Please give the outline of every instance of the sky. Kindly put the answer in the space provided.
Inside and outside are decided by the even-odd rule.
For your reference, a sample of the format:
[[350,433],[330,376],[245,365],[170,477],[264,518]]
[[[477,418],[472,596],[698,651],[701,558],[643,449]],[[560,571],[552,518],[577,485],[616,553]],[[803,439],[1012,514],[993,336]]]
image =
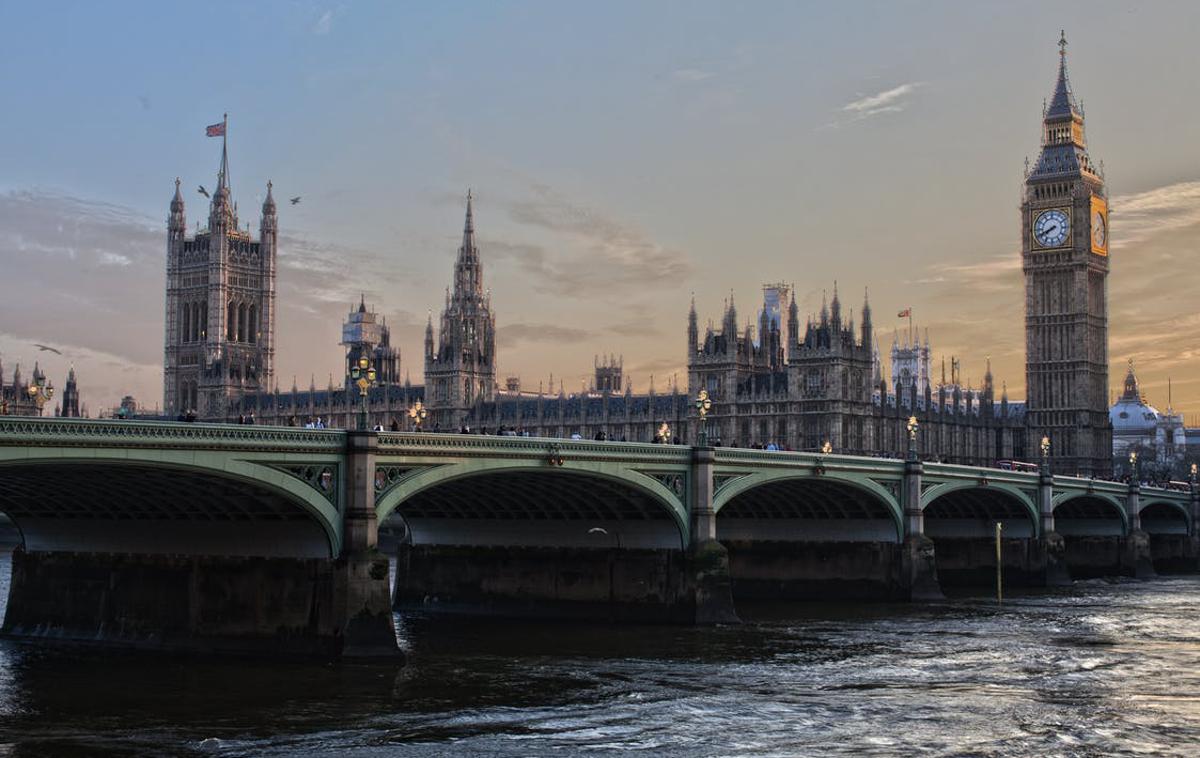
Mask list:
[[[1196,249],[1200,244],[1200,104],[1194,47],[1200,4],[1159,2],[609,2],[413,3],[389,2],[20,3],[0,1],[0,85],[6,117],[0,148],[0,355],[6,380],[38,359],[58,387],[72,363],[92,415],[131,393],[146,407],[161,403],[166,218],[177,175],[184,185],[189,227],[208,215],[196,185],[214,185],[221,145],[202,130],[228,112],[231,185],[243,219],[255,228],[266,183],[301,204],[279,206],[277,378],[282,388],[341,381],[340,323],[361,295],[387,319],[414,384],[421,381],[423,324],[441,307],[460,240],[467,188],[474,190],[477,235],[498,328],[498,371],[532,389],[552,375],[571,391],[590,378],[594,354],[620,354],[637,390],[686,382],[686,315],[693,292],[701,322],[718,322],[732,290],[742,321],[753,316],[764,282],[794,282],[803,318],[836,286],[856,318],[867,288],[885,354],[908,306],[939,357],[959,356],[965,378],[978,385],[988,358],[1014,400],[1025,395],[1019,201],[1025,160],[1039,151],[1041,106],[1055,83],[1059,30],[1066,28],[1071,82],[1085,110],[1090,154],[1105,163],[1111,207],[1110,386],[1118,393],[1130,358],[1151,403],[1176,410],[1200,418]],[[64,356],[38,351],[34,343],[56,346]]]

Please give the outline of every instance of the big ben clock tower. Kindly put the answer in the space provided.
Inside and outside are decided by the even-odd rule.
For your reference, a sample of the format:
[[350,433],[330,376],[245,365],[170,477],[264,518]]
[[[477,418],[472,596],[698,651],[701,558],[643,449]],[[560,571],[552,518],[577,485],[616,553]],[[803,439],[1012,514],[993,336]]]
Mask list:
[[1065,33],[1060,40],[1060,61],[1054,93],[1044,112],[1041,154],[1027,173],[1022,211],[1022,259],[1026,290],[1026,366],[1028,451],[1039,451],[1042,437],[1049,437],[1051,469],[1057,474],[1109,475],[1112,464],[1112,432],[1107,409],[1108,369],[1107,341],[1108,209],[1103,176],[1087,154],[1083,113],[1076,101],[1067,76]]

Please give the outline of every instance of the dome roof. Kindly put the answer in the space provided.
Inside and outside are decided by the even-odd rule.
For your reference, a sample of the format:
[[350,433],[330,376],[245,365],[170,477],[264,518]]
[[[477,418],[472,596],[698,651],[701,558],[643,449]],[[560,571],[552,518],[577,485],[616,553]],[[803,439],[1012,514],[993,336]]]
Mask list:
[[1115,433],[1153,432],[1161,416],[1159,411],[1145,402],[1141,395],[1140,389],[1131,358],[1124,382],[1124,391],[1110,409],[1110,419]]
[[1110,409],[1110,419],[1115,432],[1153,431],[1162,414],[1156,409],[1140,400],[1132,400],[1121,398]]

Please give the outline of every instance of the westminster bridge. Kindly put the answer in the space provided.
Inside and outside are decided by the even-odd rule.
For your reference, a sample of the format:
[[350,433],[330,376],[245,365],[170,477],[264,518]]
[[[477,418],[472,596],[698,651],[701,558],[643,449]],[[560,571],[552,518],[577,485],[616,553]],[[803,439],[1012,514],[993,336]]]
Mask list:
[[[515,437],[345,431],[201,424],[0,417],[0,511],[16,541],[4,635],[171,649],[254,651],[338,656],[395,654],[392,607],[451,612],[547,615],[705,623],[736,621],[737,602],[810,598],[917,599],[941,597],[941,587],[995,582],[997,522],[1001,525],[999,559],[1006,584],[1045,586],[1093,576],[1196,570],[1200,498],[1195,485],[1166,489],[1024,472],[839,455]],[[394,585],[379,545],[381,530],[396,561]]]

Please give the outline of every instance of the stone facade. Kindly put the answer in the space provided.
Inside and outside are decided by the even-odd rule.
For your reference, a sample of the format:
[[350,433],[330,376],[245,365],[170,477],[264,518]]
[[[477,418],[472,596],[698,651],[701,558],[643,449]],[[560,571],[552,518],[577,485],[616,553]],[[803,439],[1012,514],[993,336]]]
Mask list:
[[187,236],[185,208],[178,178],[168,221],[164,370],[164,413],[169,416],[192,412],[203,418],[222,419],[235,415],[232,410],[243,394],[265,391],[272,385],[274,366],[275,291],[277,243],[277,214],[270,181],[262,208],[259,239],[252,239],[248,227],[241,228],[229,183],[227,150],[223,143],[220,169],[211,201],[207,228]]
[[445,430],[456,429],[467,423],[473,408],[494,398],[496,392],[495,349],[495,318],[491,311],[490,296],[483,289],[483,269],[475,239],[472,198],[468,191],[463,237],[454,269],[453,290],[447,289],[445,306],[441,315],[436,344],[432,320],[427,325],[425,340],[425,378],[432,425]]
[[1026,382],[1029,450],[1036,449],[1044,435],[1050,439],[1050,462],[1055,473],[1109,476],[1111,472],[1112,431],[1108,411],[1107,276],[1109,272],[1107,194],[1101,168],[1089,157],[1086,146],[1083,111],[1077,103],[1067,77],[1065,36],[1060,42],[1060,61],[1054,93],[1044,111],[1041,153],[1032,168],[1027,170],[1021,211],[1022,259],[1025,278],[1026,348]]

